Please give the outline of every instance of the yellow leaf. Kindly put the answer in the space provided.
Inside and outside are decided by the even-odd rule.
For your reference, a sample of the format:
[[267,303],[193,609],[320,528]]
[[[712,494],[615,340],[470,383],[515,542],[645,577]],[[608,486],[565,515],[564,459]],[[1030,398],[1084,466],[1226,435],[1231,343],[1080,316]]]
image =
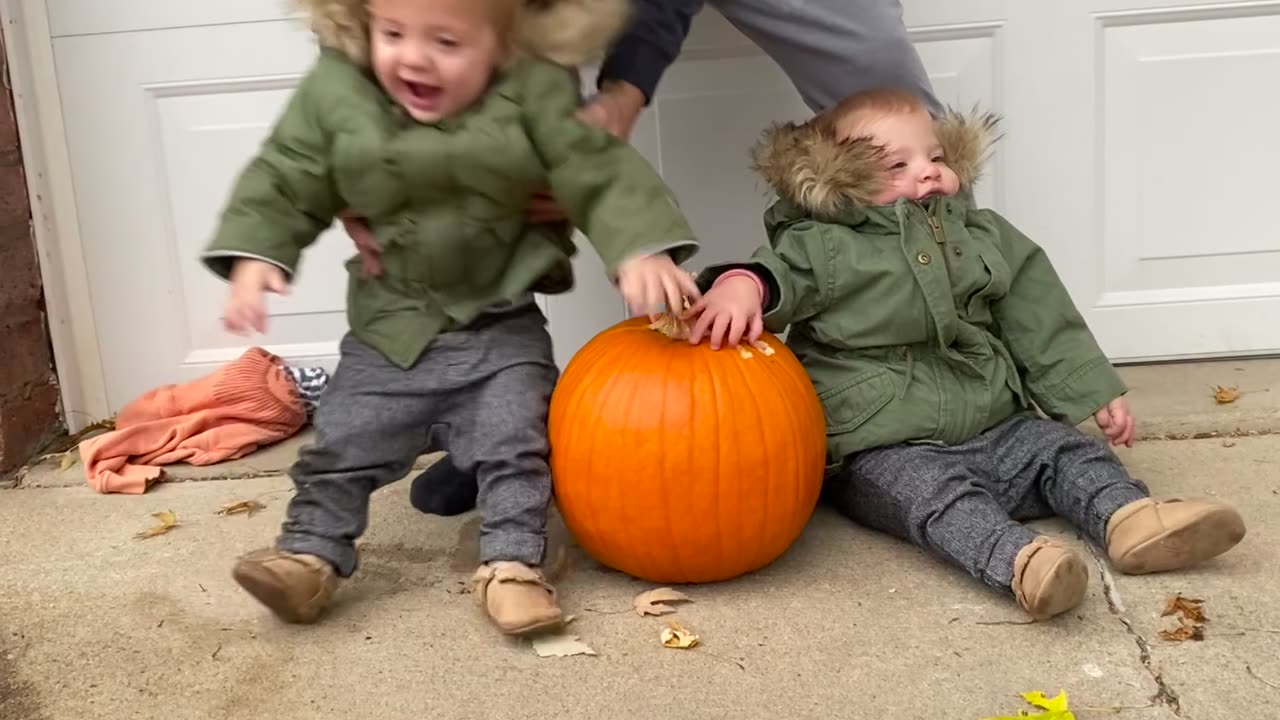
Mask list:
[[1234,402],[1240,397],[1241,393],[1237,387],[1214,386],[1214,398],[1217,403],[1222,404],[1229,404]]
[[1005,716],[985,718],[984,720],[1019,720],[1023,718],[1037,718],[1041,720],[1075,720],[1075,716],[1068,708],[1068,697],[1065,691],[1061,691],[1055,698],[1049,698],[1039,691],[1020,693],[1021,697],[1029,704],[1045,712],[1033,713],[1023,710],[1019,710],[1017,716]]
[[255,500],[243,500],[239,501],[226,503],[222,507],[216,514],[226,516],[242,513],[251,516],[256,512],[266,507]]
[[68,470],[77,463],[77,459],[75,453],[75,449],[67,451],[63,455],[60,464],[60,471],[64,472]]
[[642,593],[633,600],[633,607],[636,613],[642,617],[647,615],[658,616],[673,613],[677,610],[663,603],[693,602],[687,596],[668,587],[664,587]]
[[700,637],[673,620],[668,622],[668,627],[663,629],[660,636],[662,644],[667,648],[678,649],[691,649],[699,643]]
[[167,533],[170,530],[178,525],[176,514],[172,511],[164,511],[151,514],[158,522],[158,524],[134,535],[136,539],[146,539]]

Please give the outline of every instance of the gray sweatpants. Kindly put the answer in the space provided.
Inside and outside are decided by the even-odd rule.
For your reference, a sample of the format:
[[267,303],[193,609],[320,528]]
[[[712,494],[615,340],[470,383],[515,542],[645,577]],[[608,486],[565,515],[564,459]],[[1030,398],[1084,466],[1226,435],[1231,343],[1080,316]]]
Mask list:
[[1058,515],[1068,520],[1096,543],[1105,547],[1106,523],[1117,509],[1148,496],[1147,487],[1132,478],[1105,443],[1061,423],[1021,414],[960,445],[902,444],[860,452],[847,458],[842,468],[827,479],[826,499],[855,522],[911,542],[959,566],[992,587],[1010,590],[1015,557],[1037,534],[1018,522]]
[[478,478],[481,562],[507,560],[540,566],[545,556],[545,526],[551,492],[546,425],[550,396],[558,377],[545,318],[533,301],[511,310],[487,315],[465,328],[440,335],[411,369],[401,369],[372,348],[349,335],[341,342],[339,364],[315,414],[316,441],[304,449],[290,472],[296,486],[277,546],[289,552],[314,554],[331,562],[341,577],[349,577],[358,566],[354,542],[367,528],[370,493],[403,477],[430,440],[446,440],[453,464]]
[[711,0],[711,4],[731,23],[769,55],[788,76],[809,108],[817,113],[856,92],[876,87],[892,86],[915,91],[936,115],[941,109],[919,56],[907,35],[900,1],[894,0]]

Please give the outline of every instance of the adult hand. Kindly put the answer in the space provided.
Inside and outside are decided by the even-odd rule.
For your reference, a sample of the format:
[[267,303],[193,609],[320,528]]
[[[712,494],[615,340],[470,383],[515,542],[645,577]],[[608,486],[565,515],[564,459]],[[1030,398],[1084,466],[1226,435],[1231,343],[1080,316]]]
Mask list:
[[1113,446],[1125,445],[1132,448],[1135,431],[1135,422],[1130,412],[1127,398],[1120,396],[1094,414],[1095,421]]
[[340,213],[338,217],[347,233],[352,239],[358,250],[360,255],[362,270],[366,277],[377,277],[381,275],[383,270],[381,262],[381,249],[377,244],[365,219],[353,214],[349,210]]
[[[608,132],[621,140],[628,141],[637,120],[645,106],[646,98],[638,88],[623,81],[610,81],[603,84],[598,94],[577,111],[576,116],[584,123]],[[538,224],[565,221],[566,215],[548,192],[541,192],[532,197],[526,211],[526,220],[532,224]]]

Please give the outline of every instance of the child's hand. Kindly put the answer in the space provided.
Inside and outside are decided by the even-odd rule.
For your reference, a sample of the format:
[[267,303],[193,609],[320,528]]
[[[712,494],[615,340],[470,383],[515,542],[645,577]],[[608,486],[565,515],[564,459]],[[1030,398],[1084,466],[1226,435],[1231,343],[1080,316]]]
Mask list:
[[717,351],[725,340],[730,347],[736,347],[744,337],[750,342],[756,342],[763,329],[763,317],[759,286],[752,279],[745,277],[730,277],[718,283],[697,303],[689,311],[689,316],[698,315],[697,321],[690,330],[689,343],[698,344],[709,330],[710,346]]
[[685,295],[696,301],[701,295],[691,275],[677,266],[666,253],[636,257],[625,261],[618,267],[618,287],[625,300],[636,315],[647,314],[652,317],[661,312],[664,303],[669,312],[677,315],[683,312]]
[[1112,401],[1105,407],[1095,413],[1094,418],[1098,426],[1104,433],[1113,446],[1125,445],[1132,448],[1135,429],[1135,421],[1131,415],[1127,398],[1121,396]]
[[229,296],[224,309],[223,322],[225,329],[237,335],[247,335],[250,328],[265,334],[266,326],[266,313],[263,292],[268,290],[282,295],[289,294],[289,285],[282,270],[274,264],[256,259],[244,258],[236,261],[231,271]]

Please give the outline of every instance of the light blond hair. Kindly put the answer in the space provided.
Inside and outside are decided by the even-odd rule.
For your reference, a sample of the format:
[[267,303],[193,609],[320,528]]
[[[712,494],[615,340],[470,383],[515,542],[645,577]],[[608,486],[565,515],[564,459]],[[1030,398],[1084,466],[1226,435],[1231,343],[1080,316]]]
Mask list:
[[821,131],[832,136],[848,136],[853,134],[857,128],[869,121],[889,116],[929,111],[921,98],[913,92],[898,88],[887,87],[862,91],[848,96],[835,105],[823,111],[811,121]]

